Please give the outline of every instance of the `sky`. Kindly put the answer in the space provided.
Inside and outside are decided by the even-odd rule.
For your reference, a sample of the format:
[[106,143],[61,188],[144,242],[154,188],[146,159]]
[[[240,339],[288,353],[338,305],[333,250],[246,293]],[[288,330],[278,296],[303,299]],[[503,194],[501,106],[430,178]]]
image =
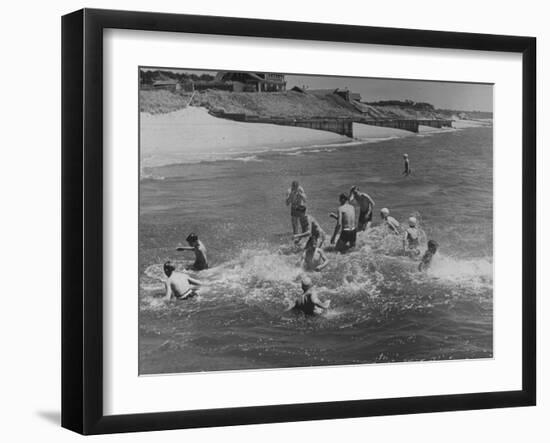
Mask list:
[[[347,77],[325,76],[291,75],[286,75],[287,89],[297,86],[305,86],[311,89],[326,89],[347,88],[351,91],[361,93],[361,100],[369,102],[383,100],[404,100],[408,99],[418,102],[427,102],[439,109],[448,109],[464,111],[493,111],[493,85],[476,83],[440,82],[434,81]],[[205,73],[214,75],[218,71],[164,69],[176,72],[194,73],[198,75]]]

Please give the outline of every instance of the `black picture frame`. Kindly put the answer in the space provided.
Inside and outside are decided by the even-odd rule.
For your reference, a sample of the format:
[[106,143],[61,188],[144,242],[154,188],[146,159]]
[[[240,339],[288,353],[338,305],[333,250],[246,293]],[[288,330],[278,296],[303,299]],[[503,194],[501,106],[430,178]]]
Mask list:
[[[401,29],[173,14],[83,9],[64,16],[62,20],[62,426],[82,434],[95,434],[294,421],[525,406],[536,404],[536,38],[525,37]],[[522,118],[523,195],[522,224],[522,389],[517,391],[472,393],[464,394],[263,406],[106,416],[103,411],[103,294],[103,111],[103,30],[107,28],[292,39],[507,52],[522,54],[523,77]]]

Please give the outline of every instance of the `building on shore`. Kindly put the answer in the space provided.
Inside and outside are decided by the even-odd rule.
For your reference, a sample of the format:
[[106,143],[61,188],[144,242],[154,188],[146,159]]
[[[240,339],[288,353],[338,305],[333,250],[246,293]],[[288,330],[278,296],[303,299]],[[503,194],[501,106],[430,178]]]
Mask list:
[[236,72],[226,71],[219,71],[215,80],[217,82],[230,82],[233,86],[233,92],[277,92],[286,90],[286,82],[284,74],[270,73]]
[[320,97],[332,94],[336,94],[348,102],[359,101],[361,100],[361,94],[352,92],[347,89],[335,88],[337,89],[311,89],[293,88],[294,91],[308,93]]
[[157,80],[153,82],[152,87],[153,89],[158,90],[162,89],[167,90],[174,91],[178,91],[181,89],[181,85],[177,80],[171,79],[168,79],[164,80]]

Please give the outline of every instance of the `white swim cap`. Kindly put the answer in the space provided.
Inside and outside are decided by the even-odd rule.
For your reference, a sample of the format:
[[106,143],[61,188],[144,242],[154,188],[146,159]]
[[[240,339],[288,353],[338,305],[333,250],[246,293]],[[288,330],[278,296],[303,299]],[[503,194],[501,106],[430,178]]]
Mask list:
[[409,226],[411,227],[415,227],[417,223],[417,219],[414,217],[410,217],[408,220]]
[[382,208],[380,212],[382,214],[386,216],[388,216],[390,212],[388,208]]
[[403,157],[408,157],[408,154],[404,153],[406,154],[403,154]]
[[307,288],[311,288],[313,285],[312,281],[309,276],[304,275],[301,280],[302,286],[303,287]]

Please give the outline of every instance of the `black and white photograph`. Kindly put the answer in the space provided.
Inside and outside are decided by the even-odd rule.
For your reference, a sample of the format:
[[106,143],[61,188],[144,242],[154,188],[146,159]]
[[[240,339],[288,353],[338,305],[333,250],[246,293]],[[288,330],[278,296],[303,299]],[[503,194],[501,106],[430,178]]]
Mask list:
[[493,358],[493,84],[407,79],[352,77],[272,72],[242,72],[142,66],[139,70],[139,256],[139,375],[345,365],[384,364]]

